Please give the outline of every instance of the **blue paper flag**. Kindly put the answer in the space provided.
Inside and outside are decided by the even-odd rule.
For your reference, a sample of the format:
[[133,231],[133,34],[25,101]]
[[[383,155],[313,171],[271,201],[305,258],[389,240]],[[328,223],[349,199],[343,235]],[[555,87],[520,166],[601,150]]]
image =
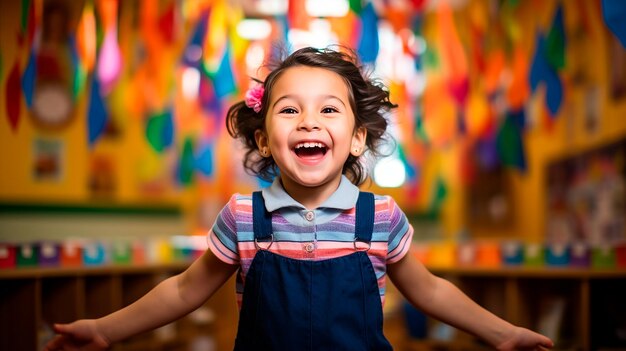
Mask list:
[[215,93],[216,96],[221,99],[232,93],[236,92],[236,85],[231,64],[230,45],[227,44],[224,54],[218,69],[212,76],[212,81],[214,85]]
[[105,129],[108,118],[108,112],[102,96],[101,94],[99,82],[94,75],[91,86],[91,92],[89,100],[88,115],[88,132],[89,144],[91,147],[94,143],[101,135]]
[[536,40],[536,50],[532,62],[529,75],[530,85],[533,92],[537,89],[538,85],[542,82],[546,85],[546,102],[550,112],[553,117],[558,113],[562,102],[563,94],[563,90],[562,83],[555,69],[551,67],[547,60],[545,50],[545,41],[543,35],[539,33]]
[[525,110],[524,108],[520,108],[517,110],[513,110],[508,112],[509,115],[514,123],[519,129],[520,130],[524,131],[526,129],[527,125],[527,121],[526,117]]
[[559,110],[562,103],[563,97],[563,88],[562,83],[556,72],[551,70],[551,74],[546,77],[546,101],[547,105],[552,117],[556,116]]
[[213,174],[213,148],[211,144],[207,143],[207,144],[201,147],[197,155],[195,162],[195,167],[199,172],[208,177]]
[[622,0],[602,0],[602,8],[603,16],[607,26],[611,31],[618,39],[621,43],[624,48],[626,48],[626,1]]
[[28,61],[27,66],[22,76],[22,90],[24,94],[25,100],[28,108],[32,107],[33,98],[35,86],[37,68],[35,51],[31,48]]
[[544,38],[542,34],[538,33],[535,41],[536,45],[535,53],[533,57],[529,74],[529,79],[531,90],[535,92],[540,82],[543,81],[543,77],[548,74],[546,73],[549,69],[545,60],[544,55]]
[[361,13],[362,31],[358,49],[358,53],[363,63],[368,63],[375,64],[379,49],[378,26],[377,27],[378,17],[371,2],[368,2]]
[[210,12],[211,11],[207,10],[201,14],[200,18],[196,24],[194,31],[183,53],[182,62],[185,65],[199,68],[202,62],[202,52],[207,31]]

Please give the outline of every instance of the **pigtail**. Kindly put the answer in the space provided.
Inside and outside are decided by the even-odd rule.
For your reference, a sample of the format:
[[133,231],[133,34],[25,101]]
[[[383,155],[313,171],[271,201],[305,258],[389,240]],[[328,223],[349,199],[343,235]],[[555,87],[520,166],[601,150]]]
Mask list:
[[[255,110],[255,106],[248,101],[244,100],[233,104],[229,109],[226,115],[226,127],[230,136],[241,141],[244,145],[246,150],[243,162],[244,169],[249,173],[253,174],[266,181],[271,182],[277,173],[274,161],[271,157],[266,158],[259,155],[255,137],[256,130],[264,130],[264,124],[265,108]],[[264,95],[263,101],[267,100]]]

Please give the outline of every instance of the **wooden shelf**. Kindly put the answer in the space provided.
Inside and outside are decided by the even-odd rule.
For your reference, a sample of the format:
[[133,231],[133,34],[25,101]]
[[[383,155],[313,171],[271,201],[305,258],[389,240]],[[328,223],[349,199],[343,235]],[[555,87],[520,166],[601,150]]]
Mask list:
[[[456,266],[458,267],[428,267],[431,272],[452,282],[472,299],[495,314],[517,325],[539,331],[548,311],[561,304],[562,312],[558,314],[558,322],[552,339],[556,342],[555,349],[580,350],[626,349],[626,340],[616,335],[618,329],[626,324],[626,269],[604,269],[557,267],[516,267],[512,266],[498,267]],[[485,350],[485,345],[470,335],[457,330],[454,337],[447,341],[434,341],[430,339],[414,339],[406,333],[392,341],[398,350]],[[434,323],[429,323],[429,331]]]
[[435,274],[440,274],[444,275],[448,274],[468,276],[501,277],[554,278],[595,279],[626,278],[626,269],[590,268],[554,267],[537,267],[515,266],[486,267],[476,266],[456,266],[454,267],[428,267],[429,270]]
[[[557,340],[557,348],[588,350],[619,347],[626,348],[611,332],[617,324],[623,323],[626,315],[626,270],[535,267],[501,267],[493,268],[470,266],[455,267],[428,267],[433,273],[451,281],[474,300],[494,313],[518,325],[537,330],[538,322],[552,299],[562,300],[566,307],[561,319],[561,326]],[[49,324],[53,322],[67,322],[80,318],[96,318],[115,311],[136,300],[165,278],[183,271],[189,262],[173,262],[168,264],[114,265],[93,267],[55,268],[20,268],[0,271],[0,350],[12,350],[37,351],[49,334]],[[199,325],[189,316],[169,326],[173,336],[163,337],[162,333],[155,331],[145,333],[113,346],[115,351],[152,350],[188,350],[194,338],[211,336],[218,350],[233,349],[238,317],[233,277],[202,307],[210,309],[216,318],[208,324]],[[408,336],[406,320],[401,310],[385,313],[385,333],[396,350],[485,350],[484,344],[461,331],[449,342],[426,339],[418,340]],[[402,299],[390,284],[388,302],[394,293],[396,299]]]
[[[190,262],[173,262],[168,264],[124,265],[115,265],[94,267],[56,268],[20,268],[8,270],[0,270],[0,350],[38,351],[51,336],[51,324],[57,322],[63,323],[82,318],[97,318],[117,310],[135,301],[164,279],[183,271]],[[200,323],[187,316],[167,326],[167,333],[152,331],[138,335],[113,346],[112,350],[121,351],[146,350],[188,350],[195,338],[211,336],[219,350],[233,349],[237,322],[237,309],[233,277],[201,308],[211,310],[216,317],[214,321]]]
[[144,264],[136,265],[128,264],[93,266],[69,267],[53,267],[33,268],[29,267],[10,269],[0,269],[0,279],[31,278],[59,277],[64,276],[84,276],[122,274],[130,274],[134,272],[139,273],[157,273],[167,271],[181,271],[188,267],[191,262],[172,262],[174,263],[151,264]]

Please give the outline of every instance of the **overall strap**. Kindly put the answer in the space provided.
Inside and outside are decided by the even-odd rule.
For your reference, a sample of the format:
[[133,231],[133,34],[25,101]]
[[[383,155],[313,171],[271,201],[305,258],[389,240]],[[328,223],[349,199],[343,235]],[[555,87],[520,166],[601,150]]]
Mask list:
[[266,239],[270,238],[272,233],[272,229],[271,214],[267,211],[265,207],[264,202],[261,191],[257,191],[252,193],[253,220],[253,230],[255,239]]
[[374,224],[375,207],[374,196],[371,192],[360,192],[356,205],[356,209],[355,232],[356,240],[364,242],[371,242]]

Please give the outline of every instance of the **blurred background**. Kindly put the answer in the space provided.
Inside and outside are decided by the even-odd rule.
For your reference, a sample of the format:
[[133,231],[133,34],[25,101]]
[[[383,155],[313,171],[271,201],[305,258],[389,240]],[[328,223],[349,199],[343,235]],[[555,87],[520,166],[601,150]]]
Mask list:
[[[395,144],[388,144],[388,157],[369,161],[370,178],[361,189],[394,196],[415,227],[414,254],[434,271],[460,285],[471,297],[500,316],[553,337],[561,350],[626,349],[626,8],[626,2],[615,0],[130,0],[0,0],[0,294],[0,350],[36,350],[50,336],[50,322],[103,315],[133,301],[164,277],[177,273],[206,248],[205,234],[233,192],[248,193],[268,184],[244,172],[241,162],[243,147],[226,133],[224,119],[228,107],[241,98],[254,79],[264,79],[263,61],[305,46],[325,47],[337,44],[355,49],[368,72],[385,83],[399,108],[387,117]],[[122,350],[231,350],[237,316],[231,282],[206,305],[188,318],[118,346]],[[397,349],[483,349],[481,342],[410,309],[391,285],[385,310],[387,334]]]

